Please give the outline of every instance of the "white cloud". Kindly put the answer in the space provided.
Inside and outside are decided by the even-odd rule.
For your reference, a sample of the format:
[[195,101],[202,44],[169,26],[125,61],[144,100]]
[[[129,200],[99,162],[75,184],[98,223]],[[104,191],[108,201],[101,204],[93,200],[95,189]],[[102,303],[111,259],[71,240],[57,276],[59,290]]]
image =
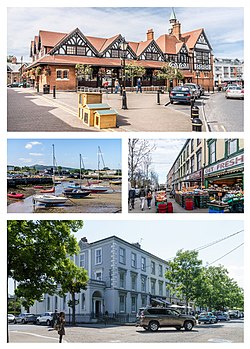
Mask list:
[[42,143],[37,141],[34,141],[27,143],[25,146],[26,149],[32,149],[33,146],[37,145],[41,145]]
[[45,154],[39,153],[29,153],[30,156],[42,156]]
[[17,160],[19,160],[23,163],[31,163],[32,161],[32,159],[30,158],[20,158]]

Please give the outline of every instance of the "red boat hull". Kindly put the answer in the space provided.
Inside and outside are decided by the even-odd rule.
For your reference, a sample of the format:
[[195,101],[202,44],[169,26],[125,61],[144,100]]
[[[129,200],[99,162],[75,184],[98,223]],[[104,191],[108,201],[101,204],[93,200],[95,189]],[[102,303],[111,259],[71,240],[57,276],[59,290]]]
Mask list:
[[47,189],[45,189],[40,191],[40,193],[54,193],[55,192],[55,188],[54,187],[50,189],[45,190]]
[[10,198],[18,199],[22,199],[24,196],[24,194],[10,193],[6,195]]

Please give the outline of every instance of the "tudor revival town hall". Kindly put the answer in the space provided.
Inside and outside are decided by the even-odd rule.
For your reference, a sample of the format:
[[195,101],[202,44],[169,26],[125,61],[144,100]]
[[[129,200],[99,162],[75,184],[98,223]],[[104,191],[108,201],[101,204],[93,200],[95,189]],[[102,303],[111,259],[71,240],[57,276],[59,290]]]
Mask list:
[[[49,32],[41,30],[31,43],[30,54],[32,61],[27,70],[27,77],[41,89],[43,85],[56,86],[56,90],[76,90],[77,86],[100,87],[105,79],[113,86],[115,78],[122,79],[122,69],[121,62],[126,65],[130,63],[144,67],[146,72],[142,78],[143,86],[166,86],[165,80],[158,80],[154,73],[168,63],[173,67],[179,69],[183,76],[183,81],[171,81],[172,86],[182,82],[196,82],[206,89],[213,87],[213,60],[212,49],[203,28],[184,33],[181,32],[181,25],[173,11],[170,17],[170,28],[168,33],[155,38],[153,29],[148,30],[145,41],[135,42],[129,41],[123,46],[125,39],[120,33],[109,38],[103,38],[86,36],[77,28],[70,33]],[[91,74],[85,76],[78,79],[76,73],[76,64],[91,66]],[[126,76],[126,86],[131,86],[131,82]]]

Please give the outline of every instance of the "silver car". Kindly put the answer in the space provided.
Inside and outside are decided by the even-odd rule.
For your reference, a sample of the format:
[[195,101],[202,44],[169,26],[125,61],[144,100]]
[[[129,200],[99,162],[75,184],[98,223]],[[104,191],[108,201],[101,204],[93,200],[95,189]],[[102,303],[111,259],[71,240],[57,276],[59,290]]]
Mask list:
[[241,86],[237,86],[234,85],[230,86],[226,89],[225,94],[225,98],[235,98],[242,99],[243,101],[244,97],[244,90]]
[[195,99],[200,98],[201,94],[201,92],[198,85],[194,83],[186,83],[182,86],[186,87],[185,86],[190,88],[193,93],[193,95]]
[[19,314],[19,315],[15,317],[14,323],[23,323],[21,324],[34,323],[35,325],[37,317],[35,314],[29,313],[23,313]]
[[153,331],[153,332],[157,331],[160,327],[173,327],[180,331],[182,327],[187,331],[191,331],[196,324],[196,320],[194,316],[179,313],[179,312],[171,308],[155,307],[147,307],[140,310],[137,317],[136,326],[140,326],[147,330]]

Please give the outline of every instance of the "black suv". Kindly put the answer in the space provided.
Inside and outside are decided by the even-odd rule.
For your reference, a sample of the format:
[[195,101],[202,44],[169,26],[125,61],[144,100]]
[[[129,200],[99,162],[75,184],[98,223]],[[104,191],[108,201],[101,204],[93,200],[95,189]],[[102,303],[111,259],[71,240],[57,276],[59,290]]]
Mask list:
[[187,331],[191,331],[196,324],[196,320],[194,316],[179,313],[179,312],[174,309],[170,307],[166,308],[160,307],[147,307],[140,310],[137,317],[136,326],[140,326],[147,330],[153,331],[157,331],[161,327],[173,327],[180,331],[182,327]]

